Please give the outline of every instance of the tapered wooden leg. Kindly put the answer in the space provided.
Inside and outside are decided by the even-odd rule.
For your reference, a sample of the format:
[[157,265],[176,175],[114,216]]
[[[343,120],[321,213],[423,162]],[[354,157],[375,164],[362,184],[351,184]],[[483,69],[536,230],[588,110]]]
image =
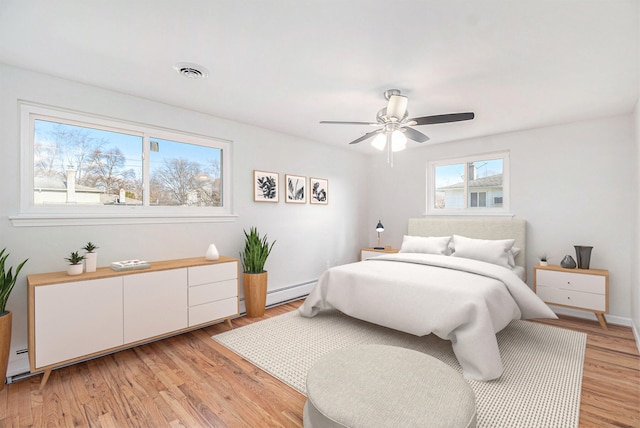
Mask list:
[[232,326],[231,319],[229,318],[227,318],[226,321],[229,326],[230,329],[233,329],[233,324]]
[[603,313],[597,312],[595,314],[601,326],[604,330],[608,330],[606,323],[606,321]]
[[42,390],[43,390],[46,383],[47,382],[52,370],[53,369],[46,369],[44,372],[39,389]]

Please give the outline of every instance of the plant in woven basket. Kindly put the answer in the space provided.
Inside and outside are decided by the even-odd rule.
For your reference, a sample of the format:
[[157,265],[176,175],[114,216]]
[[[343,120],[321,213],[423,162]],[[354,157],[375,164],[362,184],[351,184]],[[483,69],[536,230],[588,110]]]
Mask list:
[[8,270],[5,270],[5,264],[7,259],[10,254],[6,253],[6,247],[0,251],[0,314],[6,311],[6,304],[10,294],[16,282],[19,273],[23,266],[27,261],[28,259],[19,264],[15,271],[15,275],[13,272],[13,267],[9,266]]
[[240,252],[241,261],[243,268],[243,272],[248,273],[260,273],[264,271],[264,266],[273,246],[276,241],[275,241],[269,245],[266,233],[261,239],[256,227],[251,227],[249,234],[244,229],[245,239],[245,244],[244,251]]

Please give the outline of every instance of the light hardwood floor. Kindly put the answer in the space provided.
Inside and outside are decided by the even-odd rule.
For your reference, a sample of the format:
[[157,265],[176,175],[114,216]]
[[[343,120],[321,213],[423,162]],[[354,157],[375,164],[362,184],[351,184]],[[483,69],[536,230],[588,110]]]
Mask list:
[[[213,326],[53,371],[44,391],[39,391],[40,376],[31,377],[6,386],[0,393],[0,427],[83,426],[106,427],[157,427],[174,426],[197,427],[202,426],[225,427],[302,427],[302,409],[305,397],[210,339],[211,335],[228,330],[226,323]],[[582,388],[580,427],[640,427],[640,359],[630,328],[610,325],[608,331],[602,330],[596,321],[564,318],[542,322],[588,333]],[[253,319],[242,317],[233,321],[234,326],[241,326],[290,311],[298,307],[301,302],[297,301],[267,310],[265,317]]]

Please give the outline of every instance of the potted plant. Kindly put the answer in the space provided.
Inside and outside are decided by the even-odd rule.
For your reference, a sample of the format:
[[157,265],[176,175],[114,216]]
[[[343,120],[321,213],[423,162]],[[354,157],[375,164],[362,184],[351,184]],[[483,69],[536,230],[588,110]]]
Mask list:
[[65,258],[70,264],[67,271],[67,275],[79,275],[83,273],[83,267],[82,262],[85,258],[85,256],[79,255],[77,251],[71,253],[69,257]]
[[548,260],[551,258],[544,254],[539,258],[540,264],[542,266],[547,266],[548,264]]
[[264,315],[266,303],[266,296],[268,277],[267,273],[264,269],[265,262],[270,253],[275,241],[269,245],[266,234],[261,239],[256,228],[251,226],[249,234],[244,229],[245,239],[245,244],[244,251],[240,252],[240,256],[243,269],[243,282],[246,311],[248,317],[259,317]]
[[10,349],[12,322],[12,312],[6,310],[6,304],[10,294],[15,284],[20,271],[28,259],[19,264],[14,275],[12,266],[5,271],[5,263],[10,253],[5,254],[6,248],[0,251],[0,378],[2,383],[0,390],[4,389]]
[[98,247],[90,241],[82,248],[86,251],[84,256],[85,260],[85,272],[95,272],[97,267],[97,253],[94,251],[100,247]]

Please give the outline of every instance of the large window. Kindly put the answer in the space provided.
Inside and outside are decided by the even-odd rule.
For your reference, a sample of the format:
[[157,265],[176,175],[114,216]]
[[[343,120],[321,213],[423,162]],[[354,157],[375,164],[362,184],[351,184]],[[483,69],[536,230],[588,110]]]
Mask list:
[[25,103],[21,105],[22,158],[21,197],[21,212],[14,222],[36,217],[53,220],[67,217],[91,219],[124,219],[134,223],[138,219],[170,221],[188,221],[183,219],[209,221],[231,216],[230,156],[231,142],[159,128],[52,109]]
[[429,162],[427,174],[427,199],[428,203],[427,212],[431,214],[476,213],[500,213],[508,211],[509,177],[509,157],[507,152],[473,156],[466,158],[461,158]]

